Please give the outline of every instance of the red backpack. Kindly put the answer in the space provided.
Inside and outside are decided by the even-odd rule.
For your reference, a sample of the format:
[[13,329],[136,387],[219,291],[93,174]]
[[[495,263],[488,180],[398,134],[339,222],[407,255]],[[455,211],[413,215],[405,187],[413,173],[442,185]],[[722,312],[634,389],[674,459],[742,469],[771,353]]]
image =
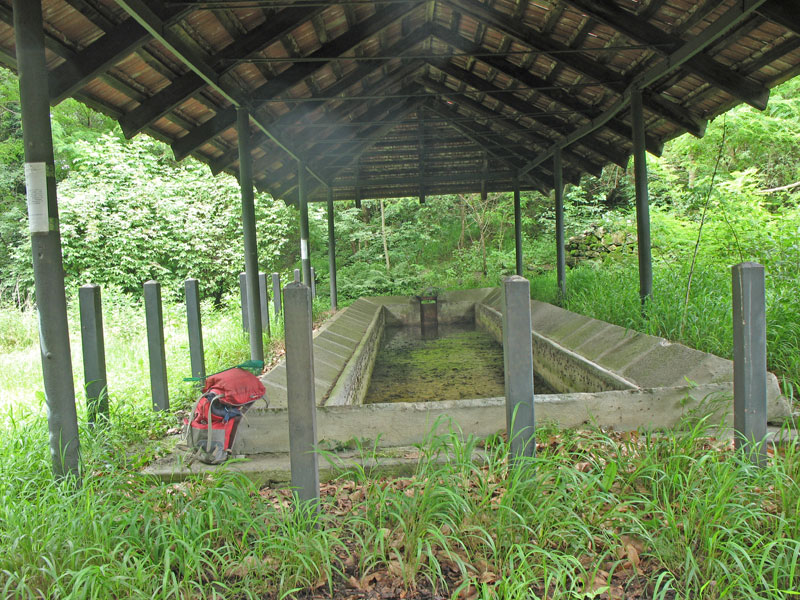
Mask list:
[[202,395],[193,408],[190,419],[186,420],[186,443],[196,454],[200,461],[209,464],[219,464],[225,461],[230,454],[238,426],[244,414],[256,401],[264,396],[265,389],[258,377],[238,367],[235,367],[210,376],[206,380]]

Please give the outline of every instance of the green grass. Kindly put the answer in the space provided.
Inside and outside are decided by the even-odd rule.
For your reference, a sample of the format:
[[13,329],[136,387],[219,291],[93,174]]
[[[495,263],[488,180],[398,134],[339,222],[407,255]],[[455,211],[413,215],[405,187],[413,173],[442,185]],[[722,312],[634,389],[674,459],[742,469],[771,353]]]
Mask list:
[[[648,303],[646,316],[642,315],[638,291],[638,270],[635,262],[625,260],[618,262],[609,262],[600,267],[588,264],[567,270],[567,296],[563,300],[558,298],[555,271],[531,278],[531,295],[535,299],[560,305],[569,310],[638,331],[666,338],[732,360],[733,337],[730,268],[718,265],[700,264],[695,270],[688,307],[685,308],[686,283],[688,279],[688,266],[657,262],[654,266],[654,285],[652,301]],[[800,294],[800,282],[775,281],[767,276],[767,351],[768,369],[779,377],[785,394],[797,396],[794,391],[800,388],[800,304],[795,300]]]
[[509,469],[506,444],[500,437],[488,440],[478,461],[471,460],[481,444],[457,435],[432,437],[421,446],[419,468],[411,478],[371,479],[359,468],[324,486],[320,514],[294,508],[288,490],[258,489],[247,480],[221,468],[214,476],[165,485],[119,466],[104,439],[88,438],[84,445],[86,469],[82,488],[52,482],[48,472],[45,426],[41,420],[26,418],[7,429],[0,444],[0,596],[16,598],[280,598],[309,593],[335,593],[341,596],[368,588],[414,598],[434,590],[445,597],[508,598],[593,598],[606,591],[614,597],[709,599],[790,598],[800,587],[800,446],[790,445],[763,469],[754,468],[729,449],[704,423],[668,436],[540,429],[538,455]]

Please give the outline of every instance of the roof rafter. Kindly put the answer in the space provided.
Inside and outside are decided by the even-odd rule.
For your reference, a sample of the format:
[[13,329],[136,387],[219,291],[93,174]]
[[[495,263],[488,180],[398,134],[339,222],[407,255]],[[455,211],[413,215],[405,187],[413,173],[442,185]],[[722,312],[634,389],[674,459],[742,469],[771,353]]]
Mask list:
[[[163,19],[148,4],[145,0],[116,0],[119,5],[134,18],[171,52],[206,81],[209,85],[220,93],[235,106],[250,108],[250,118],[257,124],[259,128],[286,152],[295,158],[299,158],[285,143],[276,138],[252,111],[246,98],[242,97],[240,90],[234,89],[221,81],[218,74],[213,68],[197,50],[186,45],[181,37],[172,33]],[[325,183],[316,172],[309,170],[309,174]]]
[[[631,13],[621,9],[607,0],[566,0],[569,4],[590,15],[629,38],[638,42],[653,45],[653,50],[662,55],[667,55],[676,50],[683,44],[683,40],[675,37]],[[770,91],[757,83],[740,75],[701,52],[686,61],[684,67],[703,78],[713,85],[744,101],[760,110],[766,108]]]
[[[523,44],[546,54],[553,60],[595,81],[604,87],[619,95],[623,94],[630,81],[626,81],[621,74],[578,54],[570,53],[568,48],[520,24],[511,22],[506,16],[481,4],[468,3],[464,0],[442,0],[475,19],[484,21]],[[644,103],[648,111],[675,124],[688,131],[695,131],[699,124],[681,107],[660,97],[653,97]]]
[[[286,29],[301,24],[307,17],[309,10],[302,8],[282,10],[271,19],[256,27],[221,50],[209,61],[219,77],[229,72],[249,56],[260,51],[278,41],[285,33]],[[123,133],[130,138],[206,87],[207,82],[196,73],[190,70],[131,111],[121,121]]]
[[[331,60],[339,58],[385,28],[395,23],[404,15],[422,5],[422,1],[411,4],[395,5],[377,12],[319,49],[311,57],[325,57]],[[264,99],[274,99],[284,93],[310,75],[323,67],[325,63],[313,62],[295,64],[275,78],[248,94],[249,103],[254,107],[263,103]],[[208,141],[213,136],[231,127],[235,121],[235,114],[224,119],[220,119],[216,128],[212,130],[201,126],[190,132],[173,145],[173,149],[178,159],[186,156]],[[119,0],[125,2],[131,0]]]

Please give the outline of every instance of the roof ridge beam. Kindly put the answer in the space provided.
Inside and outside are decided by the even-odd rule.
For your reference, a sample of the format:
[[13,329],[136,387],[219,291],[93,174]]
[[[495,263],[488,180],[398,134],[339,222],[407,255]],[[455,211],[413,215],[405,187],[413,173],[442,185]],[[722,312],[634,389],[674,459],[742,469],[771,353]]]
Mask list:
[[636,90],[642,90],[673,70],[678,68],[687,60],[718,39],[740,23],[750,17],[766,0],[740,0],[700,34],[685,44],[662,61],[638,75],[629,85],[620,99],[598,117],[574,131],[534,160],[529,162],[519,173],[522,174],[551,158],[557,150],[565,148],[600,127],[630,104],[632,93]]
[[[342,54],[358,46],[366,40],[392,24],[425,2],[421,0],[412,4],[401,4],[376,13],[314,52],[310,57],[321,57],[335,54],[329,60],[340,59]],[[307,62],[294,65],[273,79],[248,94],[248,103],[252,108],[260,105],[259,99],[264,97],[273,98],[280,95],[327,64],[318,62]],[[220,122],[220,129],[211,134],[201,126],[191,131],[171,145],[178,160],[186,156],[208,141],[214,135],[232,126],[236,117]],[[122,2],[130,2],[135,0],[118,0]]]
[[[219,76],[224,75],[243,62],[251,55],[279,41],[286,31],[304,22],[309,14],[305,7],[280,11],[274,18],[264,22],[220,50],[210,61],[212,66]],[[127,138],[132,137],[203,89],[208,83],[194,71],[190,70],[149,98],[127,114],[120,122],[123,132]],[[314,12],[324,10],[320,8]]]
[[[631,39],[653,46],[653,50],[662,56],[666,56],[680,47],[684,41],[669,34],[658,27],[618,7],[607,0],[564,0],[569,4]],[[769,97],[769,90],[752,80],[742,76],[703,53],[700,52],[685,61],[684,67],[719,88],[760,110],[765,110]]]

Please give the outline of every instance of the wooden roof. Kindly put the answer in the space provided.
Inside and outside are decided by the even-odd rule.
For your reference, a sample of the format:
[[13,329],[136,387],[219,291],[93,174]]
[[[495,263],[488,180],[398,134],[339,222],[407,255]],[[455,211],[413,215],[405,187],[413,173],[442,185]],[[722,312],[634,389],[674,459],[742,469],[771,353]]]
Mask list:
[[[523,189],[547,190],[552,184],[552,155],[562,147],[566,181],[577,181],[583,171],[597,174],[606,163],[625,165],[632,149],[628,106],[632,90],[643,89],[648,151],[659,155],[664,142],[685,132],[702,136],[707,120],[741,102],[764,109],[771,87],[800,74],[800,2],[793,0],[185,0],[43,0],[51,103],[72,96],[117,119],[127,137],[143,131],[170,144],[178,160],[191,155],[209,164],[213,173],[238,170],[235,106],[251,110],[255,185],[291,203],[297,200],[297,160],[308,166],[309,200],[325,200],[326,186],[332,184],[335,199],[393,197],[512,189],[515,176]],[[0,0],[0,60],[15,69],[11,0]]]

